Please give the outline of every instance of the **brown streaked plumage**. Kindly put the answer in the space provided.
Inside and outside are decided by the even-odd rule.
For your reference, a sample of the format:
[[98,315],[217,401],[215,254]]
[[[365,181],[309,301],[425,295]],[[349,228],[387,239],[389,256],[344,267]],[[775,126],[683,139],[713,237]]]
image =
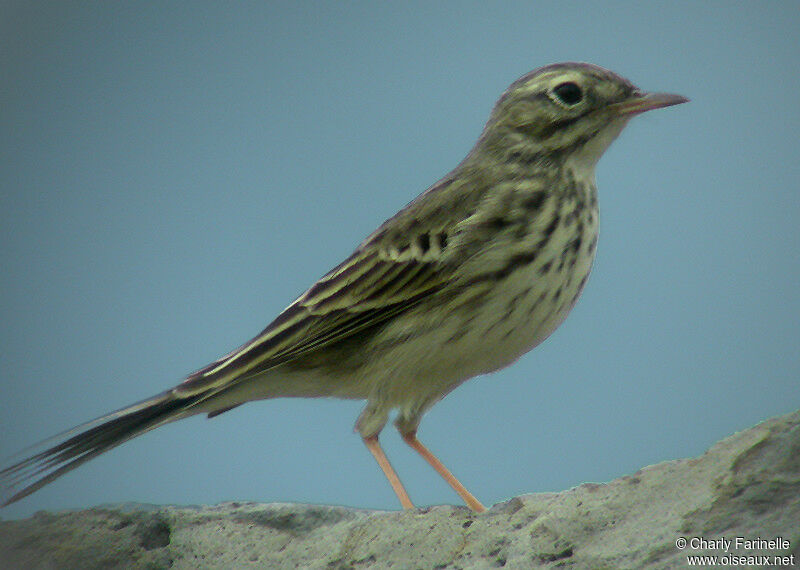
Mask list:
[[62,434],[57,444],[0,471],[3,505],[15,502],[86,461],[130,439],[172,421],[203,413],[213,417],[252,400],[282,397],[336,397],[368,401],[355,426],[406,508],[414,506],[377,441],[392,409],[399,411],[395,423],[405,441],[434,467],[474,511],[485,509],[415,436],[423,413],[466,379],[507,366],[541,342],[563,321],[582,291],[591,268],[597,241],[598,217],[594,165],[633,115],[687,101],[678,95],[643,93],[628,81],[596,65],[565,62],[540,68],[515,81],[498,100],[480,137],[466,158],[452,171],[368,236],[348,259],[322,277],[251,341],[194,373],[172,389]]

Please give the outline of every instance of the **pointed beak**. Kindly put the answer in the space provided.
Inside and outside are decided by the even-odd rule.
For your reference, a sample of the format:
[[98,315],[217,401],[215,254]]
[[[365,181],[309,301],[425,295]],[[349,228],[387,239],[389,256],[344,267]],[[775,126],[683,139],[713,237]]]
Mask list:
[[625,101],[611,105],[609,108],[621,116],[633,116],[648,111],[680,104],[690,101],[689,99],[681,95],[665,93],[645,93],[636,95]]

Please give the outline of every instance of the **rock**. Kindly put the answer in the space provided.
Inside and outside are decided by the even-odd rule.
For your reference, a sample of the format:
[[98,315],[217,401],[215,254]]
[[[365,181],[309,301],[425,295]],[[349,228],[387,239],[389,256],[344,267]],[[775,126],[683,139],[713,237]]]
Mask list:
[[[41,512],[26,520],[0,522],[0,567],[5,569],[190,568],[414,569],[523,568],[674,568],[687,566],[687,555],[717,555],[719,565],[800,564],[800,411],[762,423],[717,443],[701,457],[657,464],[606,484],[588,483],[561,493],[524,495],[497,505],[479,516],[464,507],[442,506],[413,511],[388,512],[296,504],[229,503],[199,507],[152,506],[124,504],[73,512]],[[770,543],[736,543],[736,538],[774,540]],[[777,556],[781,559],[733,559],[729,556]],[[688,541],[684,550],[675,545],[682,537]],[[699,540],[710,541],[702,549]]]

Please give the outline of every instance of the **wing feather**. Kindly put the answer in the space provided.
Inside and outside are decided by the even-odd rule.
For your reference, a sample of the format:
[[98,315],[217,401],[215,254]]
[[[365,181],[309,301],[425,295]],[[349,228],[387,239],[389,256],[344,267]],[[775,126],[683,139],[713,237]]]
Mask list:
[[407,310],[438,290],[446,283],[449,274],[439,255],[422,255],[410,247],[403,248],[405,255],[397,256],[396,247],[391,251],[382,249],[380,244],[367,241],[351,256],[324,276],[288,307],[258,335],[237,349],[189,376],[176,390],[181,394],[192,394],[225,387],[242,378],[249,377],[344,339],[364,329],[378,325]]
[[478,175],[469,193],[459,193],[461,198],[455,203],[445,191],[458,192],[463,184],[460,165],[382,225],[361,244],[352,255],[322,277],[288,307],[258,335],[237,349],[190,375],[176,389],[179,393],[189,395],[201,392],[213,393],[226,388],[237,381],[300,357],[352,336],[366,329],[383,323],[440,291],[452,278],[454,253],[457,249],[465,258],[470,254],[464,248],[473,247],[459,236],[461,221],[472,217],[489,186],[478,183],[482,178]]

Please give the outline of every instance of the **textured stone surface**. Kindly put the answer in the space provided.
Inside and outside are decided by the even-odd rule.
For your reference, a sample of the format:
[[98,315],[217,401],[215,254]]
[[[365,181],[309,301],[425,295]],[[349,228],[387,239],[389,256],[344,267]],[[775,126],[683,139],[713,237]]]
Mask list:
[[654,465],[607,484],[586,484],[561,493],[524,495],[499,504],[479,516],[463,507],[443,506],[408,512],[383,512],[310,505],[235,503],[201,507],[122,505],[73,512],[39,513],[27,520],[0,522],[0,566],[4,569],[123,568],[281,568],[340,569],[381,568],[408,569],[511,568],[686,568],[686,554],[726,554],[722,551],[676,548],[677,538],[786,538],[790,547],[759,550],[730,547],[728,554],[794,556],[794,563],[800,568],[800,412],[769,420],[717,443],[704,456]]

